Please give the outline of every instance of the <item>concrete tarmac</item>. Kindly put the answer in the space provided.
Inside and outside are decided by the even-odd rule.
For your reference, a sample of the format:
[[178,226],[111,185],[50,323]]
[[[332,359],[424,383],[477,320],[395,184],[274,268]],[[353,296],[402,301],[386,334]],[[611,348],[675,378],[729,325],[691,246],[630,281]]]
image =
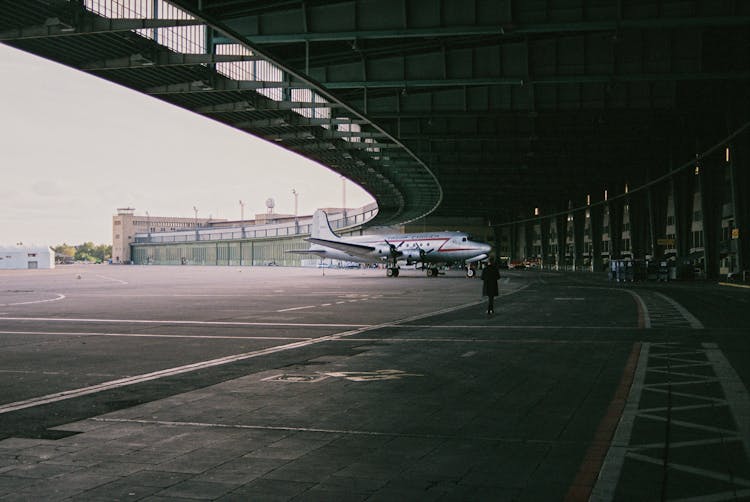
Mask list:
[[0,500],[295,500],[545,500],[750,500],[750,340],[748,329],[750,290],[705,283],[612,284],[602,275],[503,270],[494,316],[488,318],[480,281],[453,270],[435,279],[407,269],[395,280],[380,270],[346,270],[264,267],[74,266],[45,271],[0,271]]

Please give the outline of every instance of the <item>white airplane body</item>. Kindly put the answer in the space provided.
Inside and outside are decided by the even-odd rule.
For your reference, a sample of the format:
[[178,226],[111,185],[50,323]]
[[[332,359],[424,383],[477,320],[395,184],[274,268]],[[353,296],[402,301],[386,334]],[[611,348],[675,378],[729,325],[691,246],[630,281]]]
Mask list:
[[433,265],[439,263],[458,262],[469,263],[486,259],[491,248],[488,244],[472,241],[467,233],[459,232],[430,232],[405,234],[367,235],[342,238],[335,234],[330,227],[326,213],[318,209],[314,215],[311,237],[305,239],[312,243],[310,250],[293,252],[314,254],[320,257],[353,262],[368,263],[385,262],[389,264],[388,276],[398,276],[398,263],[414,264],[421,263],[428,268],[428,275],[437,276],[437,269]]

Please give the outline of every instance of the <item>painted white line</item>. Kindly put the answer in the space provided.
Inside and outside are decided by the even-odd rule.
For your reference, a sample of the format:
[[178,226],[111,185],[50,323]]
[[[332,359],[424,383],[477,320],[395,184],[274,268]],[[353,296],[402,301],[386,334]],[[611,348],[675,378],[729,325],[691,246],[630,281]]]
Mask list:
[[632,296],[636,302],[643,317],[643,329],[651,329],[651,321],[649,312],[647,307],[642,297],[633,291],[628,289],[623,290]]
[[720,382],[725,395],[727,398],[727,402],[743,439],[746,456],[750,459],[750,399],[748,392],[738,374],[715,343],[704,343],[703,345],[706,349],[706,355],[709,361],[713,364],[714,370]]
[[638,362],[625,406],[595,485],[591,493],[590,500],[605,502],[614,500],[615,493],[630,441],[635,419],[638,413],[638,409],[645,380],[651,343],[643,342],[641,346]]
[[114,282],[117,282],[123,284],[128,284],[128,282],[122,280],[109,277],[101,275],[96,275],[96,277]]
[[307,305],[309,306],[304,306],[291,308],[276,310],[276,312],[285,312],[301,310],[305,309],[314,308],[317,306],[313,305]]
[[[750,487],[750,480],[728,474],[711,471],[687,465],[669,462],[668,468],[682,472],[717,480],[736,485],[741,485],[746,487]],[[657,458],[632,452],[628,452],[627,457],[647,463],[663,466],[664,462],[664,458]]]
[[198,321],[176,320],[149,320],[115,319],[79,318],[13,317],[0,317],[0,321],[5,320],[26,321],[72,322],[85,323],[113,323],[136,324],[155,324],[178,325],[213,326],[239,326],[298,327],[325,327],[348,328],[363,328],[371,326],[366,324],[336,324],[314,323],[295,323],[263,322],[221,321]]
[[[435,439],[455,439],[455,435],[429,434],[394,432],[370,431],[364,430],[309,428],[301,427],[241,424],[232,424],[197,422],[190,422],[119,418],[93,417],[88,420],[101,423],[117,423],[177,427],[206,428],[239,429],[264,430],[298,432],[322,433],[373,436],[418,438]],[[513,444],[559,445],[566,442],[559,439],[553,440],[535,439],[516,437],[510,437],[470,436],[461,436],[467,439],[478,439],[484,441]],[[58,428],[65,430],[63,425]]]
[[208,368],[295,349],[348,337],[369,331],[375,330],[410,321],[450,312],[481,304],[482,300],[402,319],[353,329],[330,335],[233,355],[181,366],[156,371],[105,382],[92,386],[54,393],[0,406],[0,414],[38,406],[140,383]]
[[38,300],[33,301],[23,302],[4,304],[0,304],[0,307],[16,306],[21,305],[26,305],[51,302],[59,301],[66,298],[66,296],[61,294],[57,294],[56,293],[57,297],[52,299]]
[[330,306],[333,304],[329,303],[325,303],[320,305],[323,307]]
[[585,299],[586,298],[578,297],[558,297],[553,299],[556,301],[584,301]]
[[488,325],[484,324],[470,325],[432,325],[410,324],[392,326],[396,328],[442,329],[460,329],[483,330],[509,330],[513,329],[524,330],[632,330],[638,329],[634,327],[614,326],[574,326],[568,325],[564,326],[552,325],[502,325],[496,324]]
[[472,357],[477,354],[477,352],[475,351],[467,351],[459,357],[466,358]]
[[102,337],[162,338],[189,339],[218,339],[261,340],[308,340],[313,337],[282,337],[260,336],[232,336],[218,335],[214,336],[208,335],[188,335],[166,334],[132,333],[92,332],[71,332],[49,331],[0,331],[0,334],[19,335],[39,335],[62,336],[72,336],[79,337],[83,336]]
[[692,329],[704,329],[704,325],[696,318],[686,309],[681,305],[671,298],[658,292],[654,293],[672,305],[689,323]]

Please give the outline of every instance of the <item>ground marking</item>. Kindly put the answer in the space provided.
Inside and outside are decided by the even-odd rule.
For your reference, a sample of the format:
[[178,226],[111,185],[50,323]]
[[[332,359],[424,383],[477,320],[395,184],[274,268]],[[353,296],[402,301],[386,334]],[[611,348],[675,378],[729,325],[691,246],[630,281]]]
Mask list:
[[33,321],[68,322],[93,323],[113,323],[136,324],[153,324],[211,326],[262,326],[277,327],[281,326],[302,327],[326,327],[349,328],[366,328],[372,326],[365,324],[336,324],[314,323],[294,323],[288,322],[284,323],[274,322],[252,322],[230,321],[199,321],[177,320],[141,320],[109,319],[83,318],[61,318],[7,317],[0,317],[0,320]]
[[694,329],[704,329],[704,325],[696,318],[686,309],[681,305],[671,298],[664,295],[658,292],[654,293],[669,303],[689,322],[690,326]]
[[557,297],[553,299],[556,301],[583,301],[586,299],[582,297]]
[[647,329],[651,328],[651,321],[648,309],[642,297],[633,291],[625,288],[624,292],[625,291],[631,295],[634,299],[638,307],[639,319],[639,327],[643,329]]
[[128,284],[128,282],[122,280],[109,277],[101,275],[96,275],[96,277],[114,282],[118,282],[122,284]]
[[382,369],[384,370],[368,371],[336,372],[324,372],[323,375],[331,377],[343,378],[351,381],[360,382],[372,381],[395,380],[405,377],[420,377],[424,376],[423,374],[407,373],[401,370],[389,369]]
[[[259,430],[318,433],[372,436],[400,437],[456,440],[456,435],[426,434],[389,432],[342,429],[332,429],[261,425],[188,422],[119,418],[92,417],[88,420],[103,423],[117,423],[151,425],[173,427],[244,429]],[[475,436],[461,436],[471,439],[504,443],[549,445],[574,444],[574,441],[533,439],[526,438]],[[64,425],[54,429],[66,430]]]
[[0,406],[0,414],[56,402],[162,378],[249,359],[326,342],[338,340],[369,331],[380,329],[402,323],[447,313],[478,305],[484,301],[473,302],[389,322],[352,329],[334,334],[238,354],[156,371],[149,373],[122,378],[87,387],[58,392]]
[[291,308],[276,310],[276,312],[285,312],[314,308],[317,306],[313,305],[309,305],[307,306],[295,307]]
[[717,283],[722,286],[726,286],[738,288],[750,289],[750,285],[736,284],[732,283],[721,282]]
[[25,305],[41,303],[52,302],[58,301],[66,298],[66,296],[61,294],[57,294],[57,297],[52,299],[38,300],[33,301],[23,302],[4,304],[0,304],[0,307],[16,306],[21,305]]
[[72,332],[38,331],[0,331],[0,334],[23,335],[43,335],[66,336],[94,336],[107,337],[160,338],[211,339],[229,339],[252,340],[308,340],[313,337],[284,337],[262,336],[238,336],[216,335],[189,335],[167,334],[133,333],[92,332]]
[[706,356],[713,365],[714,371],[720,382],[728,403],[730,409],[743,439],[746,456],[750,459],[750,396],[748,396],[748,392],[738,374],[715,343],[702,343],[703,346],[706,350]]
[[603,501],[613,501],[628,448],[642,393],[644,386],[651,343],[641,343],[641,348],[632,383],[627,398],[623,412],[614,434],[595,485],[591,493],[591,500]]

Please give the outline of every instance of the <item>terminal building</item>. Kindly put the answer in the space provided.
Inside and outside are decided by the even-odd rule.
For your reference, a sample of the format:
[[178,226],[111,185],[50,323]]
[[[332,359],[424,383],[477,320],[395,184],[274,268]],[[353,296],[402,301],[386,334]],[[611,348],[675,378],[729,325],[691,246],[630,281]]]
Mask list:
[[[312,215],[298,216],[269,212],[255,215],[253,219],[232,221],[223,219],[197,219],[135,215],[135,208],[120,208],[117,215],[113,217],[113,263],[130,263],[140,265],[214,265],[237,266],[270,265],[299,266],[314,260],[307,260],[304,255],[290,254],[285,251],[307,249],[310,245],[304,239],[310,235]],[[377,206],[373,203],[357,209],[323,208],[328,214],[332,228],[344,236],[362,231],[362,225],[377,215]]]
[[136,233],[147,234],[159,232],[177,232],[189,229],[194,232],[198,229],[207,227],[212,224],[227,221],[219,219],[169,217],[151,216],[147,213],[143,215],[135,215],[135,208],[125,207],[117,209],[117,214],[113,216],[112,231],[112,263],[130,263],[132,259],[131,252],[131,246],[135,241]]

